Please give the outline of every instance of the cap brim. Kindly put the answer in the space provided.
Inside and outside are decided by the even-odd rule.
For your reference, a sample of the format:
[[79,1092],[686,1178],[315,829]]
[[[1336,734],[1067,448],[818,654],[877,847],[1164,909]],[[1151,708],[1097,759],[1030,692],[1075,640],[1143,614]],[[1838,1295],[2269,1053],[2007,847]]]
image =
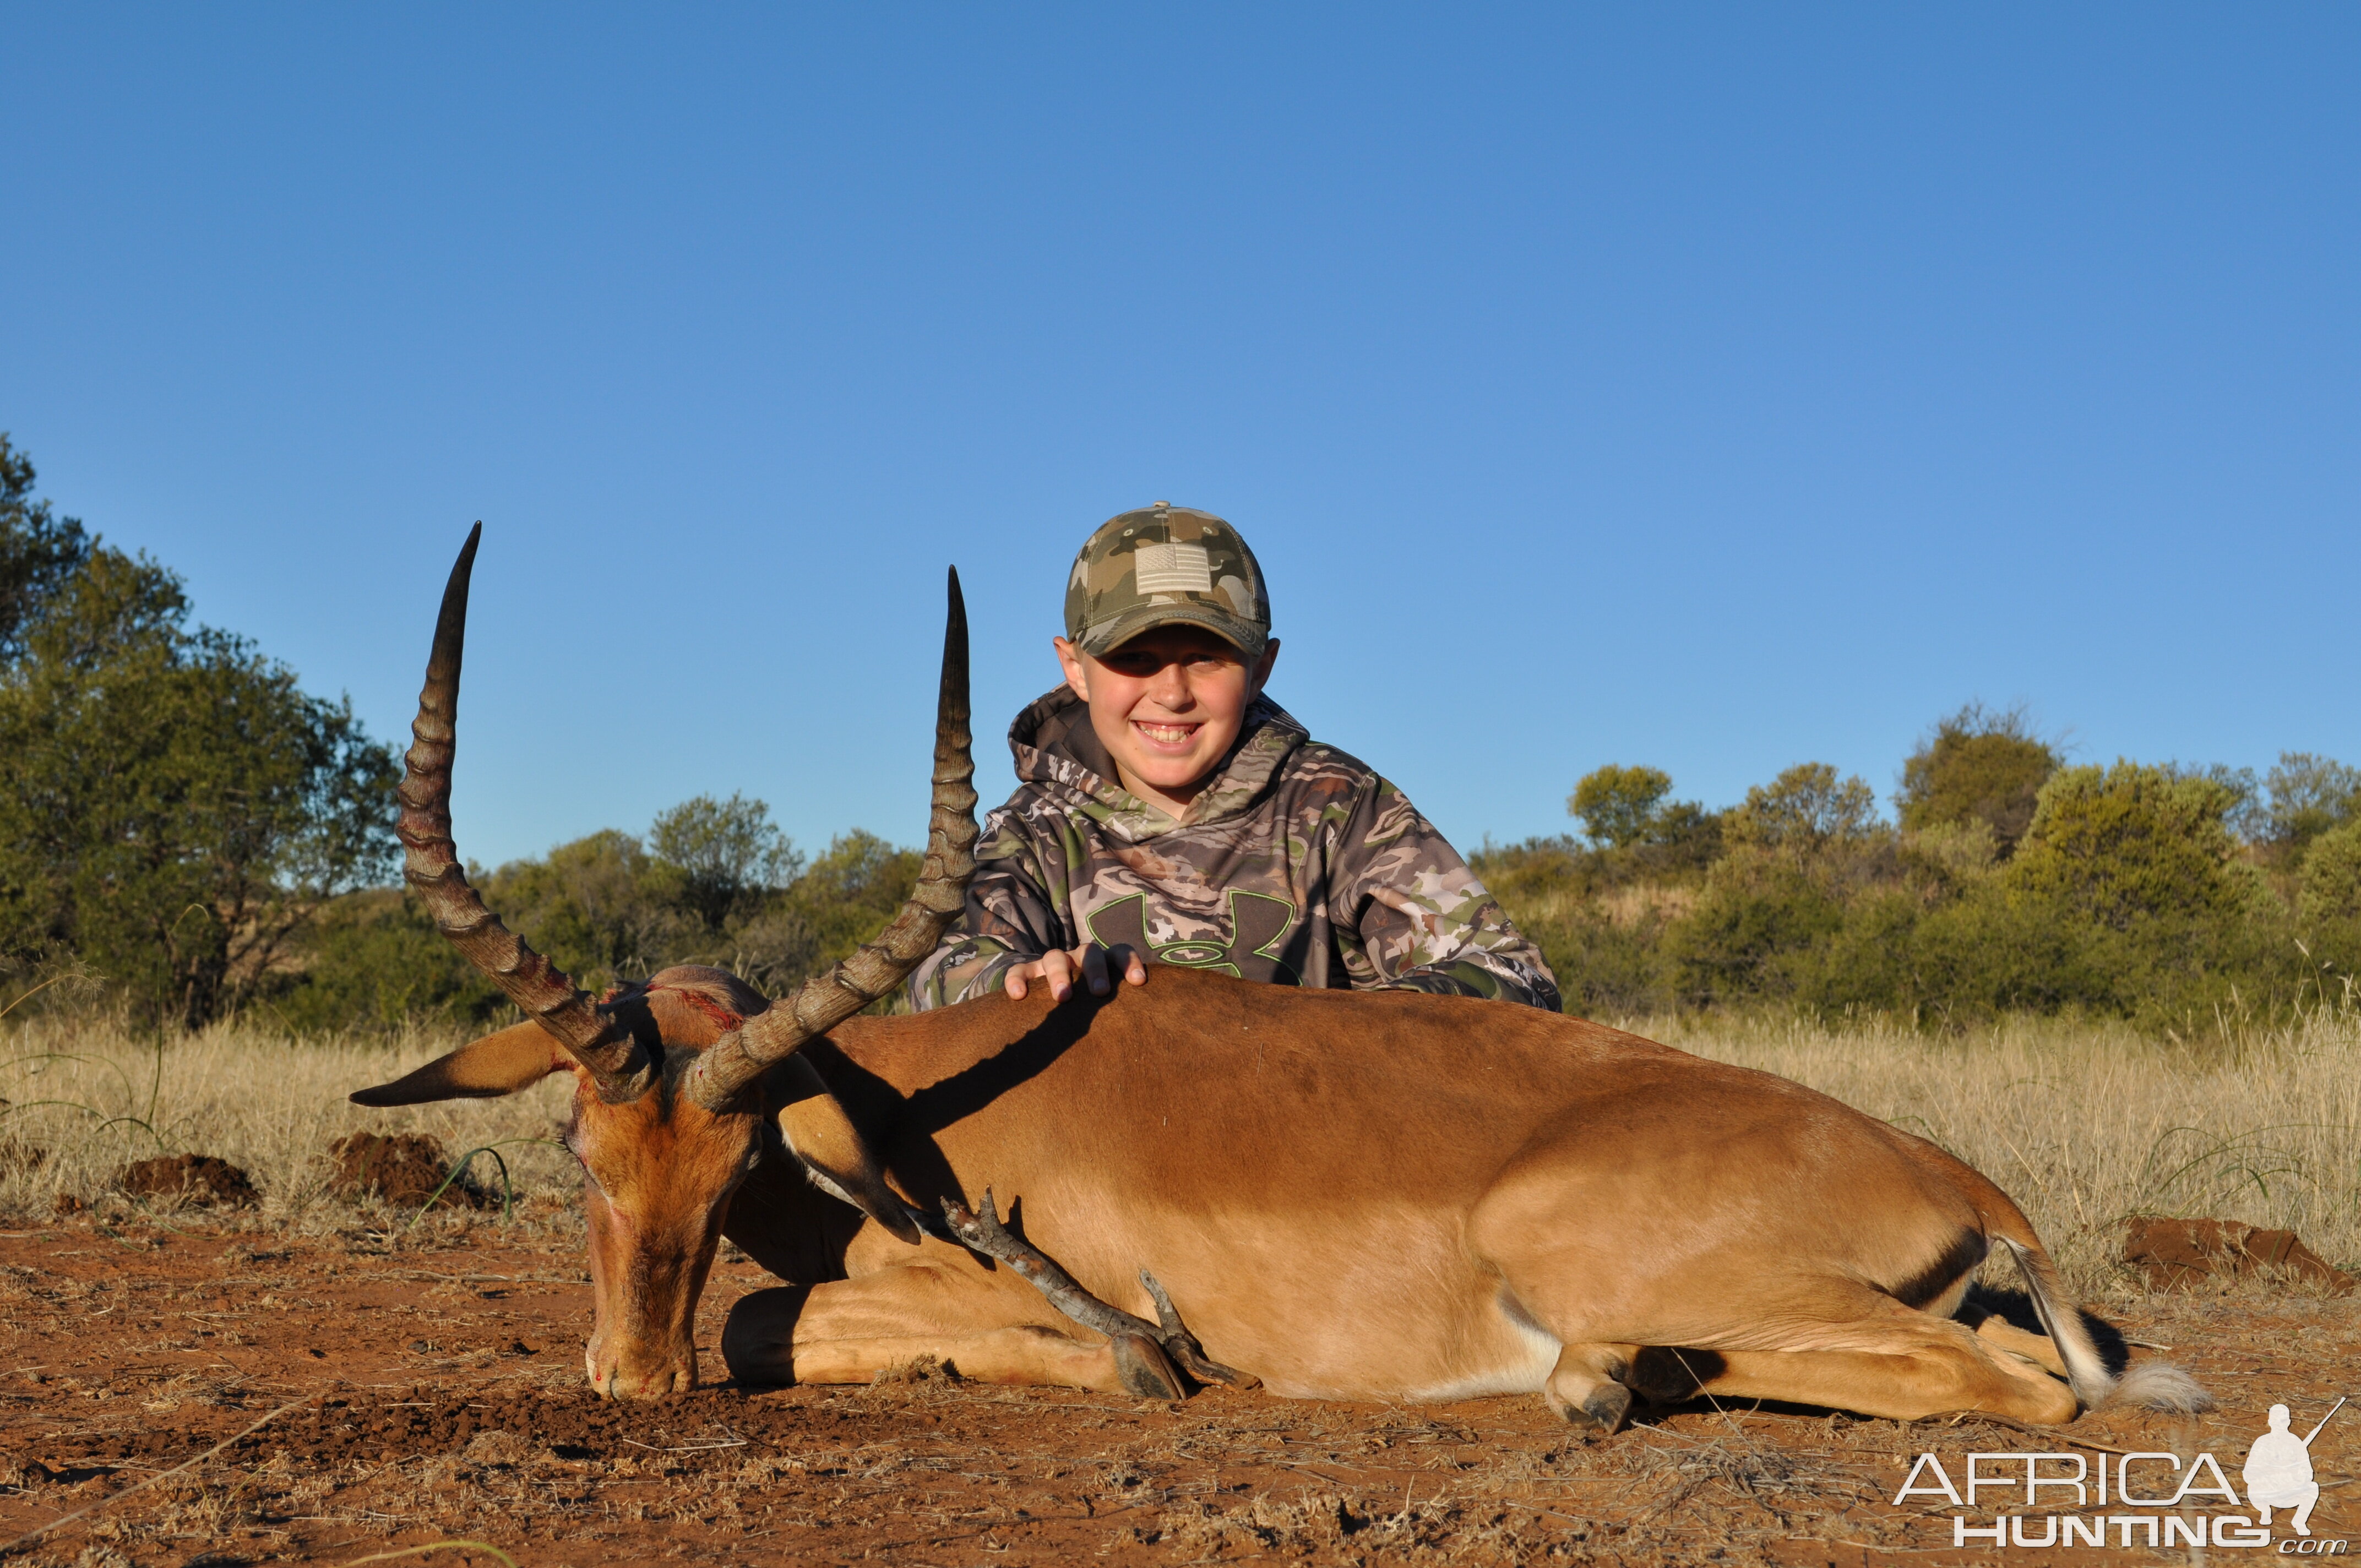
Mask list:
[[1258,656],[1268,641],[1268,632],[1234,615],[1200,603],[1181,603],[1138,606],[1107,622],[1088,629],[1073,642],[1083,652],[1098,658],[1147,631],[1170,626],[1191,626],[1208,630],[1239,650],[1249,660]]

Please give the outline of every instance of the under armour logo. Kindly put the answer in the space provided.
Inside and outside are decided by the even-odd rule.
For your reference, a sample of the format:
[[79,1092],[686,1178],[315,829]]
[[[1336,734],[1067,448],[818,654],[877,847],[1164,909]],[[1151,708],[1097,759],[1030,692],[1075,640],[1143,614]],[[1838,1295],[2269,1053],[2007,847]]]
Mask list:
[[1296,970],[1277,957],[1277,947],[1295,922],[1297,911],[1291,902],[1277,897],[1233,889],[1226,894],[1232,932],[1226,943],[1203,937],[1152,945],[1146,934],[1146,894],[1137,894],[1113,902],[1093,912],[1087,922],[1093,939],[1103,946],[1127,948],[1155,963],[1216,970],[1241,978],[1292,984],[1301,983]]

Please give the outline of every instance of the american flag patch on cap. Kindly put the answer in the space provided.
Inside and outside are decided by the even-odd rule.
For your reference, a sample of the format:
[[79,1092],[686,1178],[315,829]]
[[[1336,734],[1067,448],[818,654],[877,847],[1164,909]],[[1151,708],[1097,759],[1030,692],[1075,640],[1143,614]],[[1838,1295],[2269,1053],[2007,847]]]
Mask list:
[[1137,592],[1145,593],[1210,593],[1213,587],[1208,552],[1202,544],[1188,542],[1139,544],[1133,555]]

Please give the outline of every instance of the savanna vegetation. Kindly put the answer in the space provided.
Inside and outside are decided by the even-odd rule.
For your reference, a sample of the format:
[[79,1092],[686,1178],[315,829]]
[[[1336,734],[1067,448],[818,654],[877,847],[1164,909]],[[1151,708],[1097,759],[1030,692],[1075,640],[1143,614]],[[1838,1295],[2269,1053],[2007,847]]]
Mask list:
[[[162,564],[115,549],[34,495],[34,466],[0,434],[0,959],[22,982],[51,981],[49,999],[98,992],[145,1024],[188,1031],[248,1014],[300,1034],[489,1021],[507,1005],[451,948],[397,881],[394,749],[368,734],[346,704],[304,693],[294,673],[239,636],[192,622],[181,581]],[[774,992],[842,957],[887,918],[917,877],[918,856],[857,829],[807,858],[776,828],[761,799],[691,799],[659,815],[644,836],[607,830],[477,877],[488,898],[531,940],[593,989],[682,960],[723,964]]]
[[[1869,783],[1814,762],[1790,768],[1724,810],[1675,798],[1673,779],[1650,766],[1604,766],[1578,781],[1566,806],[1579,831],[1480,851],[1477,869],[1551,959],[1574,1010],[1614,1017],[1762,1012],[1874,1019],[1939,1032],[2023,1014],[2122,1022],[2161,1040],[2279,1022],[2336,1001],[2361,956],[2361,769],[2291,752],[2265,773],[2165,763],[2073,764],[2016,713],[1970,706],[1938,722],[1901,765],[1889,817]],[[181,581],[162,564],[115,549],[34,495],[33,465],[0,435],[0,959],[23,982],[60,976],[104,990],[129,1017],[182,1030],[245,1014],[298,1036],[490,1022],[506,1006],[439,937],[395,876],[394,749],[242,637],[193,622]],[[888,916],[917,875],[917,855],[859,830],[808,856],[780,833],[761,799],[697,797],[659,814],[643,833],[605,830],[475,877],[509,923],[593,989],[683,960],[722,964],[774,994],[848,952]]]
[[2348,1001],[2347,983],[2361,961],[2361,771],[2310,753],[2284,753],[2268,773],[2165,763],[2070,764],[2023,717],[1971,705],[1938,723],[1904,763],[1890,820],[1868,783],[1817,762],[1795,765],[1722,812],[1672,799],[1672,779],[1656,768],[1609,765],[1580,780],[1567,805],[1581,832],[1482,850],[1476,866],[1515,918],[1543,945],[1576,1011],[1605,1015],[1682,1013],[1741,1005],[1954,1027],[2018,1013],[2127,1021],[2158,1036],[2194,1037]]

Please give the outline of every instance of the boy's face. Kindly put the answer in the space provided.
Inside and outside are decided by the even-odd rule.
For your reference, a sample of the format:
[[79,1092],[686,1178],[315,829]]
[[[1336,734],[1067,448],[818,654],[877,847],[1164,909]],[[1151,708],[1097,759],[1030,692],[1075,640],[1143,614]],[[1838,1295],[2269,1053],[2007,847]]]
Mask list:
[[1238,649],[1201,627],[1174,626],[1149,630],[1099,658],[1083,652],[1064,637],[1054,641],[1070,686],[1089,707],[1093,729],[1116,763],[1126,789],[1168,811],[1185,805],[1236,741],[1246,708],[1266,682],[1279,646],[1272,638],[1250,667]]

